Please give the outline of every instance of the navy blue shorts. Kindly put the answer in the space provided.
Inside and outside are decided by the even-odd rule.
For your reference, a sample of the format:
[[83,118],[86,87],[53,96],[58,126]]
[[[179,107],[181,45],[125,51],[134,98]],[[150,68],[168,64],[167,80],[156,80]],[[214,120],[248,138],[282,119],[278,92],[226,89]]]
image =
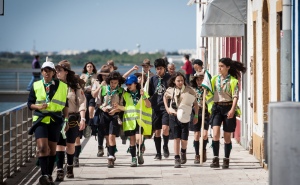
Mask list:
[[101,115],[104,117],[102,117],[104,124],[103,123],[104,134],[105,136],[110,135],[116,135],[114,136],[119,137],[120,131],[120,125],[118,123],[118,119],[117,121],[118,115],[111,116],[106,112],[105,112]]
[[153,131],[162,129],[162,125],[166,125],[169,126],[169,114],[165,111],[167,110],[164,110],[160,111],[152,112],[152,127]]
[[66,139],[63,139],[62,134],[60,134],[59,140],[57,144],[58,145],[66,146],[66,143],[75,143],[75,141],[79,134],[79,127],[78,125],[72,128],[69,128],[67,132],[66,133]]
[[36,139],[43,138],[48,138],[48,141],[57,142],[59,141],[59,137],[61,129],[62,129],[62,125],[54,122],[50,122],[50,124],[42,124],[36,128],[34,132],[35,136]]
[[180,138],[182,140],[188,140],[189,132],[189,123],[181,123],[177,118],[177,116],[171,115],[169,115],[170,121],[170,129],[173,135],[174,139],[176,139]]
[[[194,112],[195,111],[192,111],[190,125],[189,129],[190,131],[194,131],[196,132],[201,130],[202,122],[202,110],[199,110],[198,118],[198,122],[195,124],[193,124]],[[204,122],[204,130],[208,130],[209,128],[209,118],[208,111],[205,115]]]
[[222,122],[223,124],[223,130],[226,132],[235,132],[236,124],[236,115],[232,116],[234,117],[229,119],[227,118],[227,114],[230,110],[232,106],[230,105],[218,105],[214,104],[212,108],[212,114],[210,122],[211,122],[212,126],[221,126]]

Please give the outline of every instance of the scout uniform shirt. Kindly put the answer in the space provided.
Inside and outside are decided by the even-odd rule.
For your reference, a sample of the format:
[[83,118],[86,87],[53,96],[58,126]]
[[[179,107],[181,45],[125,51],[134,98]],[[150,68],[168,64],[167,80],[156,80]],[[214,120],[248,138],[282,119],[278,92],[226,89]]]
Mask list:
[[91,89],[94,83],[97,79],[97,74],[88,75],[86,74],[81,74],[80,79],[83,79],[85,82],[85,88],[84,92],[90,93],[91,91],[90,89],[88,92],[87,87],[91,87],[89,88]]
[[[222,77],[222,75],[218,75],[218,76],[216,79],[214,87],[215,91],[214,92],[214,96],[213,101],[216,102],[232,102],[234,97],[238,98],[239,89],[238,88],[238,82],[237,84],[235,88],[234,87],[234,92],[231,92],[230,81],[230,75],[229,75],[225,78]],[[220,82],[219,80],[220,78]]]
[[98,105],[98,106],[102,104],[103,102],[103,98],[106,94],[107,85],[102,85],[100,84],[98,80],[94,82],[92,89],[93,92],[95,90],[101,85],[101,87],[98,93],[96,98],[95,99],[96,105]]
[[69,104],[68,111],[70,113],[77,113],[81,111],[85,111],[86,109],[86,99],[83,91],[78,84],[78,88],[75,90],[69,87],[68,90],[68,96],[67,94],[68,102],[68,106]]
[[107,108],[110,110],[111,110],[114,103],[116,103],[120,105],[121,106],[123,106],[123,99],[122,94],[124,93],[124,89],[121,87],[117,87],[114,92],[114,90],[111,90],[109,93],[109,86],[106,86],[106,92],[107,92],[103,99],[102,108],[106,107]]

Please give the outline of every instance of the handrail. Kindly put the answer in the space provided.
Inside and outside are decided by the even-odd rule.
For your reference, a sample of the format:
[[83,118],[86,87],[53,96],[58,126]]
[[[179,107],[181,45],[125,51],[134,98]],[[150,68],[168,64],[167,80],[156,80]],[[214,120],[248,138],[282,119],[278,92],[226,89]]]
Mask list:
[[1,165],[0,174],[0,184],[5,183],[6,179],[10,177],[22,167],[25,163],[30,161],[30,158],[35,156],[36,152],[36,145],[35,141],[34,136],[28,134],[29,129],[32,125],[32,114],[31,110],[27,106],[27,102],[21,105],[0,113],[0,167]]

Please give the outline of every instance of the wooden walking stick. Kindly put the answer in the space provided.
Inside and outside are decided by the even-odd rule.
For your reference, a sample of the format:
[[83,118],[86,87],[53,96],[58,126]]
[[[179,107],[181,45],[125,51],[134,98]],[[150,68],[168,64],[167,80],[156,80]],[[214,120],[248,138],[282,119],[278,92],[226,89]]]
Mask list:
[[204,129],[205,113],[205,104],[206,90],[207,92],[206,88],[204,88],[203,97],[202,112],[201,132],[200,145],[200,165],[204,164],[203,163],[203,141]]
[[[140,136],[139,141],[138,154],[141,155],[141,149],[140,151],[141,145],[141,144],[143,137],[141,131],[142,124],[140,124],[139,127],[139,134]],[[140,123],[142,123],[142,109],[143,99],[141,95],[140,101],[141,99],[140,108],[140,113],[139,120],[140,118]],[[141,84],[141,89],[143,89],[143,82],[144,78],[143,74],[144,76],[144,72],[142,69]],[[139,161],[139,156],[138,159]]]

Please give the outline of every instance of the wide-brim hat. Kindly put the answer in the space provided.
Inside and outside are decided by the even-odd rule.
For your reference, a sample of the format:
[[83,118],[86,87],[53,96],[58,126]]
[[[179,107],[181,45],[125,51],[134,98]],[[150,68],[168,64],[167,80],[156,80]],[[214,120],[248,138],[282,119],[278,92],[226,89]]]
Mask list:
[[204,71],[200,71],[202,72],[196,72],[192,77],[191,75],[190,80],[194,80],[196,78],[204,78]]
[[153,67],[151,64],[150,60],[149,59],[145,59],[141,65],[142,66],[149,65],[147,66]]
[[105,65],[102,66],[100,70],[99,69],[97,73],[103,75],[108,75],[110,72],[109,66],[105,64]]
[[118,68],[118,67],[114,65],[114,61],[113,60],[109,60],[107,63],[107,65],[113,66],[114,70],[117,70]]
[[71,63],[67,60],[63,60],[59,62],[55,67],[56,68],[60,67],[63,68],[63,69],[75,74],[75,72],[71,70]]

